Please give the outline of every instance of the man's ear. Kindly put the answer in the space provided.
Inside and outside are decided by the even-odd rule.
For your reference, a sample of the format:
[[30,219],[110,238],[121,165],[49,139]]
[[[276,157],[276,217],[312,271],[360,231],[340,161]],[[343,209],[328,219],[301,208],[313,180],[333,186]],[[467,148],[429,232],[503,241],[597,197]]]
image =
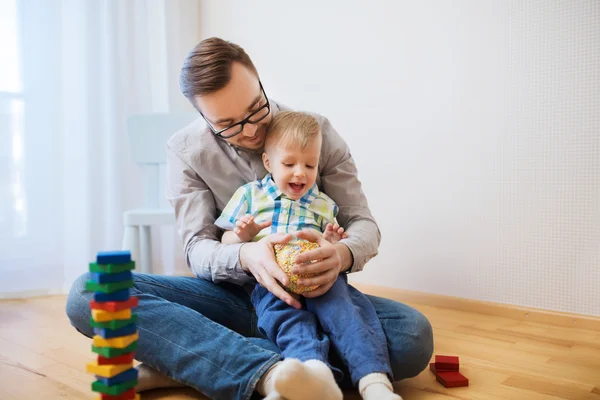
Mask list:
[[270,173],[272,172],[271,170],[270,163],[269,159],[266,153],[263,152],[262,156],[262,160],[266,170]]

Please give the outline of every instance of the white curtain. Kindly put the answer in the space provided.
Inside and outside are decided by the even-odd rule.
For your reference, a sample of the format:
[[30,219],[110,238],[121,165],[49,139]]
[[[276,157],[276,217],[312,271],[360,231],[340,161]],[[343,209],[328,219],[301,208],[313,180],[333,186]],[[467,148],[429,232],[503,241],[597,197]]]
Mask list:
[[194,0],[149,0],[145,1],[91,0],[0,0],[0,152],[0,297],[64,292],[78,275],[86,271],[97,251],[120,248],[122,237],[122,211],[140,205],[141,182],[139,169],[130,159],[125,130],[126,117],[136,113],[189,110],[178,86],[178,73],[185,55],[199,40],[199,3]]

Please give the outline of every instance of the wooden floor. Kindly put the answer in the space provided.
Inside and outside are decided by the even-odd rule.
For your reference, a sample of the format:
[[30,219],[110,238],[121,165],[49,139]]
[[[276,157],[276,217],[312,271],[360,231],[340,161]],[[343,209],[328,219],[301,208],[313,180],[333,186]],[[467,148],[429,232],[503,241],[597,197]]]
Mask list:
[[[415,378],[396,383],[396,390],[405,400],[438,399],[514,399],[541,400],[559,399],[578,400],[600,400],[600,331],[569,328],[416,304],[411,304],[424,313],[433,323],[435,338],[435,354],[458,355],[461,362],[461,372],[470,379],[470,387],[446,389],[436,382],[428,369]],[[84,371],[85,364],[95,357],[90,349],[90,340],[77,333],[69,324],[64,312],[65,296],[54,296],[24,300],[0,300],[0,400],[45,399],[90,399],[94,397],[89,388],[93,378]],[[192,390],[159,390],[144,393],[142,399],[205,399]],[[345,399],[360,399],[356,393],[347,392]]]

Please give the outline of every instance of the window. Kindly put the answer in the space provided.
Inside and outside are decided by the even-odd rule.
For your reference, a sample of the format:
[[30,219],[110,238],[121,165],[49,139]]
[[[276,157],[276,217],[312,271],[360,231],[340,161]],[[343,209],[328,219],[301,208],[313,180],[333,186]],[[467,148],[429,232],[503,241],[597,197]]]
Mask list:
[[22,80],[20,71],[18,25],[17,24],[17,0],[0,0],[0,54],[0,239],[23,237],[26,233],[26,227],[27,207],[24,186],[24,101],[22,91]]

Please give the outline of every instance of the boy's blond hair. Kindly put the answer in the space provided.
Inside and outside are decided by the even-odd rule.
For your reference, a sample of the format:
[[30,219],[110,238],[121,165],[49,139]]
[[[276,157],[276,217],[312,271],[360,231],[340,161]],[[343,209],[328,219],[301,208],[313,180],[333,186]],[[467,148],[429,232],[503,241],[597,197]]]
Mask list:
[[311,141],[320,138],[321,131],[320,127],[316,119],[307,113],[291,111],[280,111],[273,119],[267,133],[265,143],[265,150],[275,145],[281,146],[296,145],[300,146],[303,151]]

